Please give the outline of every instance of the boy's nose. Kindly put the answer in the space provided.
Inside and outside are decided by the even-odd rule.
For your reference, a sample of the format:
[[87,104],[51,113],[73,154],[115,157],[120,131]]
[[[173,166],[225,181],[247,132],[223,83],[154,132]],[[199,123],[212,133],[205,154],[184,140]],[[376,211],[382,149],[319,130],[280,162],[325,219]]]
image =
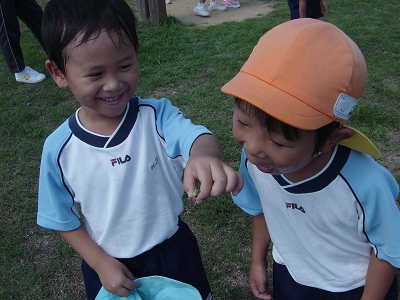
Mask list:
[[108,78],[103,87],[104,91],[114,91],[118,90],[121,86],[121,82],[118,78],[114,77],[109,77],[111,78]]

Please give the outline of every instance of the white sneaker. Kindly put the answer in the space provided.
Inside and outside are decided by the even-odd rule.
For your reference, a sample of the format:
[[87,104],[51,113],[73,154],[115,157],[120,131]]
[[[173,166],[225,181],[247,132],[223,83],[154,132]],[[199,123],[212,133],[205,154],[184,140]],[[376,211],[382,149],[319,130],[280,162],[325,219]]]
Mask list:
[[240,4],[239,0],[223,0],[223,5],[229,8],[240,8]]
[[199,16],[206,17],[207,17],[211,14],[209,12],[205,10],[204,5],[204,3],[198,3],[194,9],[195,14]]
[[17,82],[34,83],[36,83],[44,80],[47,77],[43,74],[38,72],[27,66],[26,66],[23,71],[19,72],[20,73],[15,73],[15,78]]
[[227,7],[223,5],[219,5],[216,1],[210,1],[210,3],[208,7],[209,12],[210,11],[214,10],[215,11],[224,11],[228,8]]

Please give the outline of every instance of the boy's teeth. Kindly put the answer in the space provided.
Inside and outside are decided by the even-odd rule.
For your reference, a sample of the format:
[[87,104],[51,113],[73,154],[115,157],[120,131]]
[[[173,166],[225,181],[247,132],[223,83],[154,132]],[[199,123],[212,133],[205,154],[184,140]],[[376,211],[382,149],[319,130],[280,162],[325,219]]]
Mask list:
[[117,97],[113,98],[103,98],[103,100],[111,102],[112,101],[114,101],[119,98]]

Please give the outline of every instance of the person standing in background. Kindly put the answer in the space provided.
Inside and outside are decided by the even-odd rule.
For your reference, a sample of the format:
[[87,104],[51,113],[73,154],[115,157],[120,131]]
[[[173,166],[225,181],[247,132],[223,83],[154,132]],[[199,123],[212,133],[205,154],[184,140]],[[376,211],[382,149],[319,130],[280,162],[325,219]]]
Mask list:
[[27,25],[38,41],[44,50],[44,46],[41,34],[41,26],[43,14],[43,10],[42,9],[35,0],[0,0],[0,47],[10,72],[15,73],[15,78],[17,82],[34,83],[40,82],[46,78],[45,74],[40,73],[25,65],[25,63],[20,43],[20,39],[21,33],[18,18]]
[[194,9],[194,13],[199,16],[206,17],[207,17],[210,15],[210,11],[214,10],[215,11],[224,11],[228,8],[224,5],[222,5],[218,4],[216,0],[210,0],[209,6],[208,7],[208,11],[206,10],[204,5],[206,0],[199,0],[197,4]]
[[301,18],[309,18],[318,19],[326,22],[325,15],[328,10],[327,3],[323,0],[288,0],[288,4],[290,11],[290,16],[291,20]]

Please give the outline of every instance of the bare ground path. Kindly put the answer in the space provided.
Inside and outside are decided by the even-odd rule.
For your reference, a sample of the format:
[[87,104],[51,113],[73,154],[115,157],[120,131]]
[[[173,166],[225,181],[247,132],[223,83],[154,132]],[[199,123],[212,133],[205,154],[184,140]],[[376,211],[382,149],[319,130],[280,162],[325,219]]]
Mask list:
[[[228,21],[239,21],[250,18],[254,18],[260,16],[264,16],[273,10],[273,1],[257,0],[240,0],[241,6],[240,8],[229,8],[225,11],[211,11],[209,17],[202,17],[195,15],[193,11],[196,4],[197,4],[197,0],[172,0],[172,4],[166,5],[167,14],[175,17],[186,24],[193,24],[197,26],[205,26],[219,24]],[[206,0],[205,6],[208,8],[209,0]],[[222,0],[216,0],[221,4],[222,4]]]

